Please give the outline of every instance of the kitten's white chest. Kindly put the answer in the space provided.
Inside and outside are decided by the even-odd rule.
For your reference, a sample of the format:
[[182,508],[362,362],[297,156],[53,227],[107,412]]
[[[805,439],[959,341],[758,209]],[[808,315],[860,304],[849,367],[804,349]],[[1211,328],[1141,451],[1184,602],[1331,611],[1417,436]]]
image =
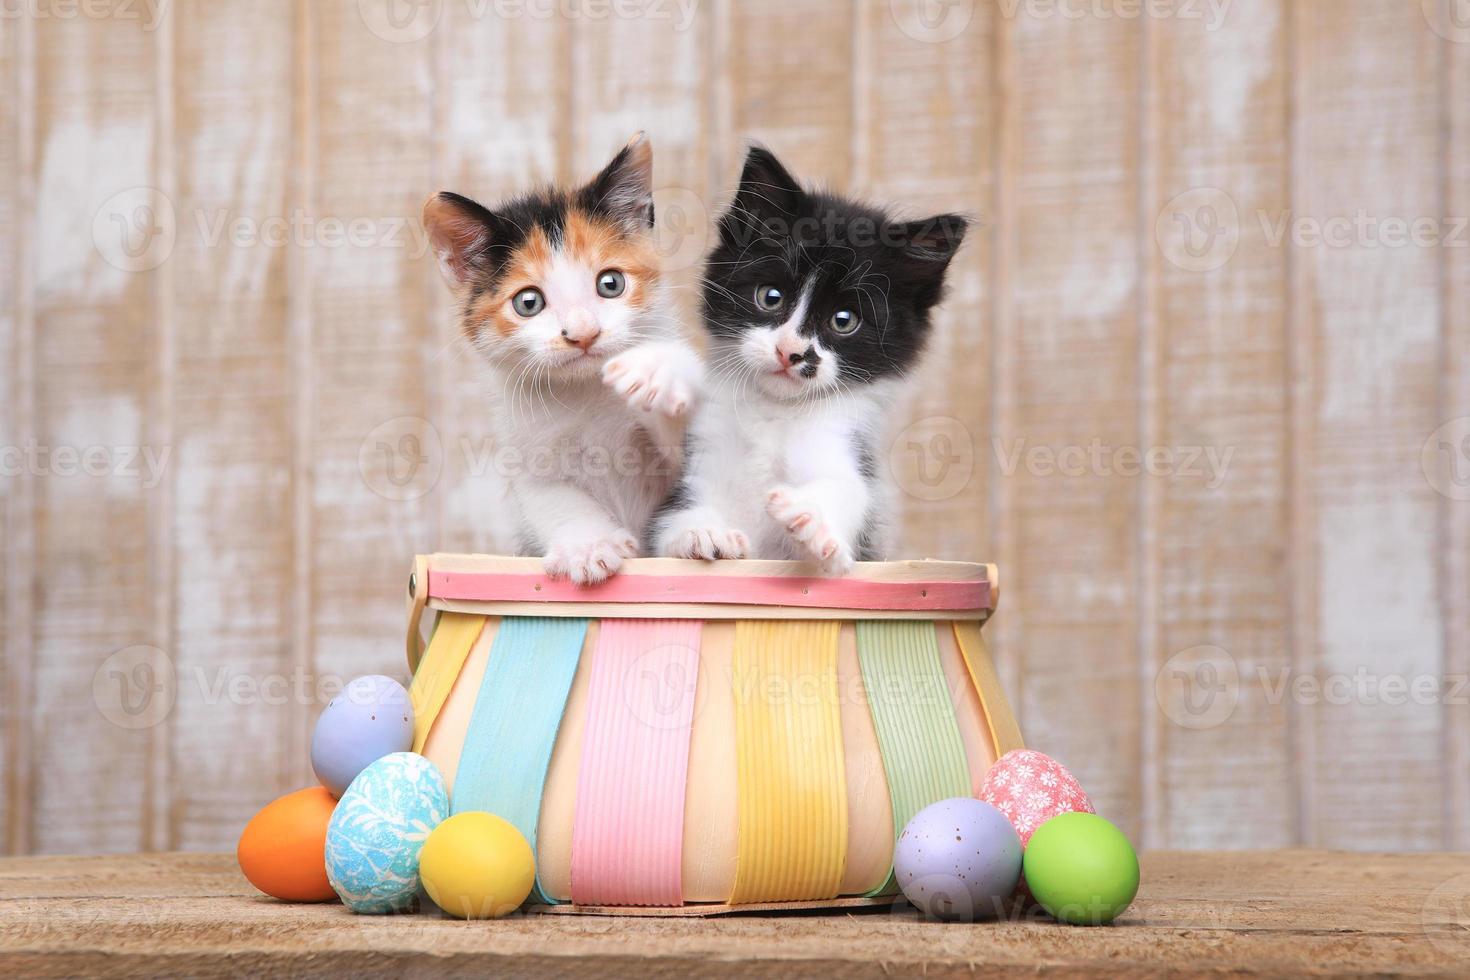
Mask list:
[[768,556],[789,552],[782,530],[768,516],[765,509],[768,492],[781,485],[805,483],[816,474],[832,469],[834,461],[850,458],[854,451],[855,421],[842,409],[829,404],[808,405],[772,404],[762,399],[739,400],[732,397],[726,404],[708,409],[699,428],[704,447],[702,477],[706,489],[724,501],[722,508],[736,526],[746,529],[757,541],[757,553]]
[[[656,446],[648,434],[625,410],[620,400],[597,385],[556,391],[554,405],[540,405],[535,412],[504,412],[500,427],[506,443],[517,450],[509,457],[513,483],[525,486],[547,480],[564,483],[583,490],[623,526],[640,529],[677,477],[677,464]],[[523,510],[542,505],[534,492],[527,492],[519,502]]]

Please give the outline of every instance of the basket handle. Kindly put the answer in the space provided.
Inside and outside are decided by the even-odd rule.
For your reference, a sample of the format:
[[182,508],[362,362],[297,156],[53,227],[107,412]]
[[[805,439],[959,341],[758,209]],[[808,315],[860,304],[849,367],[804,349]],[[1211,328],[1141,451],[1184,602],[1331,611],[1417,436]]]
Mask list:
[[428,601],[429,594],[428,581],[428,556],[416,556],[414,566],[409,576],[407,593],[408,613],[408,628],[406,640],[406,649],[410,675],[415,674],[424,650],[424,641],[420,630],[421,620]]

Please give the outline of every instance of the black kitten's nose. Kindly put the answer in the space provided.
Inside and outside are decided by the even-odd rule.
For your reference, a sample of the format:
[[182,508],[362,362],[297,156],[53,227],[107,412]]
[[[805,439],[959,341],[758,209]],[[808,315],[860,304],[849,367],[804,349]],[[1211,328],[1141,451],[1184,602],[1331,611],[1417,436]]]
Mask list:
[[[804,353],[791,353],[788,358],[790,363],[795,364],[802,362],[807,354]],[[811,353],[811,349],[809,348],[807,353]]]

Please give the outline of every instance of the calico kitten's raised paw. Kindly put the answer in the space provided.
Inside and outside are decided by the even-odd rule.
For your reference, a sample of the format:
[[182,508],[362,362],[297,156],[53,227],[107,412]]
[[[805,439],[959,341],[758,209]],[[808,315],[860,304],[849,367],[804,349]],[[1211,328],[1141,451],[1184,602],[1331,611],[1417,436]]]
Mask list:
[[658,413],[669,418],[679,418],[687,413],[694,399],[693,388],[681,375],[672,360],[655,344],[630,350],[611,359],[603,368],[602,378],[632,409]]
[[768,492],[766,504],[767,512],[803,550],[820,563],[825,575],[843,576],[853,568],[854,560],[851,547],[822,519],[819,507],[798,489],[780,485]]
[[749,554],[750,548],[748,537],[740,530],[700,527],[691,527],[673,534],[665,548],[668,557],[706,560],[743,559]]
[[568,578],[580,586],[600,583],[619,571],[625,558],[636,557],[638,551],[636,539],[628,532],[621,529],[606,537],[569,539],[554,543],[543,559],[543,567],[547,575],[556,578]]

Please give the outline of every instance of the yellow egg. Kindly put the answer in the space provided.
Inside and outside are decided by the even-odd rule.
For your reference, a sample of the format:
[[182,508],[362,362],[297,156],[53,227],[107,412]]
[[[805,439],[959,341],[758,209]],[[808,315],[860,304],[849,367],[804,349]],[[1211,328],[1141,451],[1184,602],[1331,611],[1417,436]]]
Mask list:
[[420,878],[430,898],[448,914],[465,919],[499,918],[516,910],[529,895],[535,878],[535,859],[531,848],[523,835],[506,820],[487,812],[463,812],[445,819],[430,833],[423,846],[420,857]]

